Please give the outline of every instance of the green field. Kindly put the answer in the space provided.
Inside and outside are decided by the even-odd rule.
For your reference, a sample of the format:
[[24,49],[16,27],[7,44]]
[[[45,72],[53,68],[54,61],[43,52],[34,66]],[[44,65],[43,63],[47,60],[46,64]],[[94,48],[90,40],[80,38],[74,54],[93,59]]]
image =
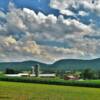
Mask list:
[[9,82],[4,82],[0,81],[0,100],[100,100],[100,89],[98,88],[89,88],[79,87],[63,86],[50,85],[40,84],[25,83]]

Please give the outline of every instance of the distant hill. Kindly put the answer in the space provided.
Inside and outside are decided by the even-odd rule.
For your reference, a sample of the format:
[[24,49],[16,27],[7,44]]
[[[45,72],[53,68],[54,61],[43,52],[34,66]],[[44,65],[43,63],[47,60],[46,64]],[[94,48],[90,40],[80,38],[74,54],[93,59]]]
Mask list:
[[54,67],[54,68],[60,70],[58,69],[63,70],[79,70],[89,68],[97,70],[100,70],[100,58],[91,60],[86,60],[72,59],[68,59],[60,60],[56,62],[51,66]]
[[72,59],[66,59],[60,60],[52,64],[48,64],[42,63],[35,61],[31,61],[17,62],[9,62],[5,63],[7,62],[0,63],[0,70],[5,70],[7,68],[11,68],[19,70],[31,70],[31,67],[37,64],[38,64],[42,67],[39,67],[43,70],[79,70],[83,69],[90,68],[97,70],[100,70],[100,58],[98,59],[90,60],[86,60]]
[[35,61],[25,61],[23,62],[1,62],[0,65],[0,70],[2,71],[6,69],[7,68],[12,68],[18,70],[31,70],[32,66],[36,66],[34,65],[38,64],[42,67],[39,68],[44,69],[48,69],[48,66],[50,65],[42,63]]

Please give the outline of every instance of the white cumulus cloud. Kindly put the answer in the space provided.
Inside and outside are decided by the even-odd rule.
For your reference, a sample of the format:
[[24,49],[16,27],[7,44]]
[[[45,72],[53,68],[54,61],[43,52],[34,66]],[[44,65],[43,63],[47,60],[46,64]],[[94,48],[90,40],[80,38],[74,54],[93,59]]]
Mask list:
[[[98,40],[84,39],[85,34],[86,35],[90,35],[94,30],[92,27],[92,25],[88,25],[83,23],[77,19],[73,19],[69,18],[65,19],[62,14],[57,17],[52,14],[47,15],[47,16],[41,12],[40,11],[37,15],[34,11],[27,8],[20,9],[15,7],[14,4],[10,3],[9,8],[9,13],[8,11],[5,15],[3,12],[0,12],[0,17],[4,18],[5,22],[0,22],[0,60],[3,61],[12,61],[27,60],[31,60],[33,59],[45,62],[51,62],[59,59],[70,58],[87,58],[87,57],[91,58],[91,54],[93,58],[99,51],[97,50],[99,47],[99,42]],[[63,0],[63,2],[60,1],[62,0],[53,0],[55,1],[51,3],[55,4],[53,5],[58,8],[58,5],[61,6],[61,13],[66,15],[70,15],[74,16],[75,15],[72,11],[68,10],[66,10],[66,7],[68,7],[70,3],[69,1]],[[82,16],[86,15],[87,14],[83,11],[82,11],[78,14]],[[74,0],[70,1],[72,2]]]

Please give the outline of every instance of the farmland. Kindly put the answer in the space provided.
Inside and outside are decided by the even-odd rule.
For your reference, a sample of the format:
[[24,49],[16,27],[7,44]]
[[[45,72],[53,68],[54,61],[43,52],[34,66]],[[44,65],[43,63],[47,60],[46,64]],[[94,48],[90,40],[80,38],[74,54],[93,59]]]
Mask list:
[[49,85],[43,84],[39,84],[25,83],[9,82],[4,82],[0,81],[0,100],[18,100],[16,99],[21,100],[99,100],[100,98],[100,89],[98,88],[91,88],[79,87],[63,86]]

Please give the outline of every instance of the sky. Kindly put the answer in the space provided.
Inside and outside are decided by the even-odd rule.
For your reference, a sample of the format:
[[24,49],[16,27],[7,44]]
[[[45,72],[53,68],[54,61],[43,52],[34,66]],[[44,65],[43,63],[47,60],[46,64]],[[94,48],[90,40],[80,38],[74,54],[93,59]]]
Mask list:
[[34,60],[43,62],[47,63],[51,63],[61,59],[92,59],[99,58],[100,56],[100,4],[100,0],[0,0],[0,62],[10,62],[17,61]]

